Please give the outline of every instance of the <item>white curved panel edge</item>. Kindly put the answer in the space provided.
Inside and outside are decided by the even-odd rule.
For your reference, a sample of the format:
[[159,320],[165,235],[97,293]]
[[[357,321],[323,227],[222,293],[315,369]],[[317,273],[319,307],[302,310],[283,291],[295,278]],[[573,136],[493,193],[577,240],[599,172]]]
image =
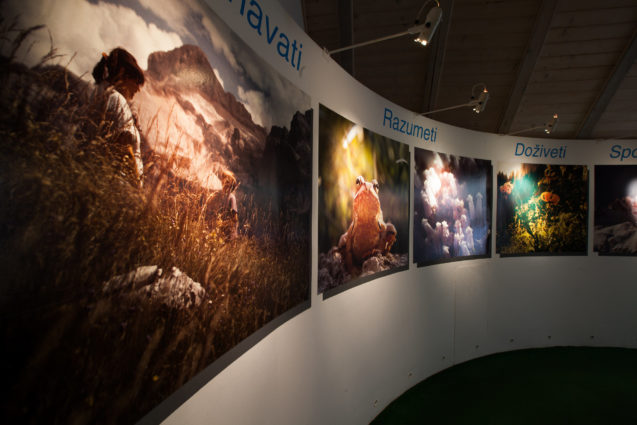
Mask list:
[[[324,301],[317,295],[316,262],[318,256],[316,242],[312,249],[312,307],[285,323],[228,366],[167,418],[164,424],[366,424],[403,392],[430,375],[458,363],[497,352],[527,348],[571,345],[637,347],[637,282],[633,276],[637,260],[633,257],[601,257],[592,252],[592,236],[590,231],[587,257],[526,257],[500,258],[493,247],[491,258],[417,268],[411,263],[410,269],[365,283]],[[601,141],[533,139],[495,135],[460,129],[422,117],[385,100],[350,77],[297,26],[276,1],[258,0],[260,8],[288,34],[304,44],[301,71],[292,68],[239,13],[242,0],[207,0],[208,5],[256,51],[283,75],[312,97],[314,110],[313,241],[317,236],[318,103],[377,133],[410,144],[411,148],[419,147],[441,152],[491,160],[495,167],[499,161],[589,165],[589,230],[592,226],[594,164],[637,164],[637,160],[610,158],[613,146],[637,148],[637,140]],[[425,128],[438,128],[435,144],[393,130],[384,120],[387,107],[398,118]],[[538,158],[515,154],[521,143],[535,151],[535,144],[567,149],[565,158]]]

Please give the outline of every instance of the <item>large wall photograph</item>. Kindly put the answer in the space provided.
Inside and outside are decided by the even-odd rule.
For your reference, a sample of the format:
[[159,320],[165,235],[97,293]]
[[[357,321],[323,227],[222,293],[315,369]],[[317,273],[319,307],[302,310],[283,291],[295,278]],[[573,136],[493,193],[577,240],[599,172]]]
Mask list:
[[439,153],[415,147],[414,175],[414,262],[421,266],[450,261],[487,257],[491,256],[491,215],[492,171],[491,161]]
[[594,224],[594,250],[601,255],[620,255],[633,256],[637,255],[637,165],[595,165],[595,201]]
[[318,229],[319,247],[318,292],[328,295],[380,276],[408,268],[409,222],[409,146],[372,132],[350,121],[320,104],[319,111],[319,217]]
[[3,423],[133,423],[238,344],[259,330],[267,330],[309,306],[311,262],[312,130],[311,99],[270,67],[201,1],[12,1],[3,2],[0,136],[0,343],[3,353]]
[[523,164],[517,163],[499,163],[498,167],[497,180],[497,221],[496,252],[503,256],[512,255],[587,255],[588,196],[588,167],[581,165]]

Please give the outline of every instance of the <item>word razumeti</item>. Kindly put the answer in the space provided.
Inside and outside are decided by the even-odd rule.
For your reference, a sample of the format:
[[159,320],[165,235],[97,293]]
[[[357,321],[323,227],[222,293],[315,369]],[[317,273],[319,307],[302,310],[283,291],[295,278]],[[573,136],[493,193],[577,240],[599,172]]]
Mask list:
[[426,141],[435,142],[437,135],[437,127],[428,128],[424,128],[412,122],[409,122],[394,115],[392,110],[388,108],[384,109],[383,127],[387,126],[396,131],[410,136],[414,136],[422,139]]
[[521,156],[537,158],[560,158],[562,159],[566,157],[567,146],[565,145],[559,147],[544,147],[544,145],[536,144],[533,147],[532,145],[526,146],[524,143],[518,142],[515,149],[515,156]]
[[[246,0],[241,0],[239,12],[241,16],[245,16],[248,23],[261,36],[265,35],[266,41],[270,46],[275,40],[279,40],[276,44],[277,53],[296,70],[300,70],[303,44],[294,40],[290,41],[289,37],[275,25],[271,21],[269,15],[263,13],[261,5],[256,0],[250,0],[248,4],[249,7],[246,14]],[[230,4],[234,0],[228,0]]]

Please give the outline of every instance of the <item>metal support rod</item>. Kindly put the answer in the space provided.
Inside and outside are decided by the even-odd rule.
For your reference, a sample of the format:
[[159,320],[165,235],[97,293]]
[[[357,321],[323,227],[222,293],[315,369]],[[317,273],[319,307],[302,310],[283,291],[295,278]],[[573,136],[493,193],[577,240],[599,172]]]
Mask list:
[[330,55],[344,51],[360,47],[379,42],[400,37],[412,33],[408,30],[399,33],[371,40],[364,42],[354,44],[349,46],[343,47],[328,51],[329,56]]
[[425,116],[431,114],[459,108],[469,106],[475,106],[479,103],[476,101],[472,101],[467,103],[448,107],[431,111],[426,112],[419,114]]
[[525,129],[516,131],[514,132],[508,133],[505,135],[513,135],[531,131],[539,129],[545,129],[545,125],[541,126],[538,126]]

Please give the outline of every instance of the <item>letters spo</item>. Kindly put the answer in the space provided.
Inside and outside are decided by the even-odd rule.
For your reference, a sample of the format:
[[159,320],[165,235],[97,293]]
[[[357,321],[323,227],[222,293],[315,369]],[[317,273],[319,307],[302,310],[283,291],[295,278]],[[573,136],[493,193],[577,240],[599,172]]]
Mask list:
[[630,158],[637,159],[637,148],[626,147],[622,147],[622,145],[613,145],[611,149],[610,158],[615,159],[619,158],[621,162],[622,160]]

